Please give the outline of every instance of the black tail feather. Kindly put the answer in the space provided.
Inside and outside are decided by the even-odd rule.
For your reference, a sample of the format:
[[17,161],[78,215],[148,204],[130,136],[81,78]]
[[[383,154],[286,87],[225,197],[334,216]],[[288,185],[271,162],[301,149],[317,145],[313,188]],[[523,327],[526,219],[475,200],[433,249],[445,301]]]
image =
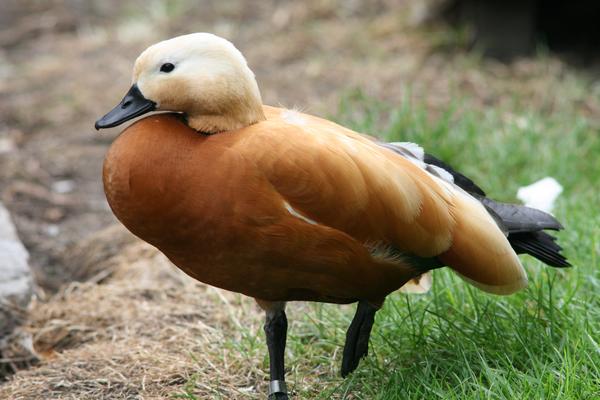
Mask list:
[[515,251],[520,254],[525,253],[530,255],[551,266],[561,268],[570,266],[570,264],[561,253],[562,248],[556,243],[556,238],[542,231],[545,229],[556,230],[563,230],[563,226],[551,215],[540,210],[520,205],[510,204],[497,202],[488,198],[479,197],[480,200],[496,220],[501,228],[507,233],[509,242]]
[[528,232],[536,231],[545,229],[556,230],[561,230],[563,227],[553,216],[540,210],[521,205],[497,202],[491,199],[479,196],[474,196],[490,211],[491,211],[500,218],[503,226],[506,229],[507,233]]
[[529,254],[550,266],[559,268],[570,267],[571,265],[564,256],[560,253],[562,249],[556,242],[556,238],[542,231],[536,231],[532,232],[521,232],[509,234],[508,238],[509,242],[515,251],[519,254]]

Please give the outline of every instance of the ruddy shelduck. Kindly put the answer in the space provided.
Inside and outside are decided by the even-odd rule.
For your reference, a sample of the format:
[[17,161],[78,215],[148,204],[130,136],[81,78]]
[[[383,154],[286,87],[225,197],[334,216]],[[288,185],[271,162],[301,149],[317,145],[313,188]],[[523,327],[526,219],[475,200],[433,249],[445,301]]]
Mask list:
[[266,312],[265,330],[270,359],[269,397],[287,399],[284,375],[284,353],[287,331],[285,302],[299,300],[336,303],[358,302],[357,312],[347,332],[341,371],[344,377],[355,369],[366,352],[375,314],[389,293],[411,285],[419,290],[422,275],[433,269],[447,266],[478,287],[494,294],[509,294],[527,286],[527,277],[516,253],[527,253],[554,267],[569,266],[554,238],[542,230],[563,228],[552,216],[532,208],[495,202],[469,179],[413,143],[386,143],[317,117],[290,110],[263,105],[256,80],[241,53],[229,41],[205,32],[177,37],[152,45],[135,60],[132,86],[119,105],[95,123],[97,129],[112,127],[151,111],[171,111],[145,117],[125,129],[110,147],[104,163],[103,180],[107,200],[115,215],[131,232],[159,249],[177,266],[198,281],[253,297]]

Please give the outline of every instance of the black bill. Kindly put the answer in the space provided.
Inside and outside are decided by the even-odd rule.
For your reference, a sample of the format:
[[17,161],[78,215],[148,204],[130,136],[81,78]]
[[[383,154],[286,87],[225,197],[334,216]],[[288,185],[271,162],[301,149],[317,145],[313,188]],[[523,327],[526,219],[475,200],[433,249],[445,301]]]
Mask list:
[[96,121],[95,126],[96,130],[114,127],[119,125],[127,121],[156,109],[156,103],[144,97],[135,83],[118,105],[108,113]]

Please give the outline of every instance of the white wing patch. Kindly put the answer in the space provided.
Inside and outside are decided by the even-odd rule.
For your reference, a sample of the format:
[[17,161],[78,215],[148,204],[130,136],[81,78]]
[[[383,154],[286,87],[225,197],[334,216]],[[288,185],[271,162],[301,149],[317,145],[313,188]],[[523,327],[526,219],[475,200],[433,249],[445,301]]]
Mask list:
[[436,176],[445,181],[450,183],[454,183],[454,178],[449,172],[444,169],[434,165],[428,164],[427,163],[426,169],[429,173]]
[[399,147],[405,151],[409,153],[415,158],[422,162],[423,162],[424,158],[424,150],[422,147],[415,143],[409,142],[393,142],[389,144],[391,144],[397,147]]
[[302,220],[310,224],[316,225],[318,223],[317,222],[311,219],[306,217],[293,208],[288,202],[284,201],[284,206],[289,213],[293,216]]
[[434,165],[428,164],[424,161],[425,155],[424,149],[417,144],[410,142],[392,142],[388,145],[392,145],[396,151],[398,153],[411,162],[430,174],[447,182],[454,183],[454,178],[449,172],[444,169]]
[[388,144],[393,146],[396,152],[420,168],[426,170],[427,164],[424,163],[424,152],[423,148],[416,144],[411,142],[393,142]]

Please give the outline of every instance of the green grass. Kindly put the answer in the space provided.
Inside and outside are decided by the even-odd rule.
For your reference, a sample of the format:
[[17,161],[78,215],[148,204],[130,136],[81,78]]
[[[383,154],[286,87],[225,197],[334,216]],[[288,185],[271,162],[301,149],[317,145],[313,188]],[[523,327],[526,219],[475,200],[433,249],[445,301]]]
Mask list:
[[[511,296],[499,297],[478,291],[447,270],[435,271],[433,291],[425,295],[391,294],[377,316],[368,356],[347,380],[340,379],[341,348],[355,307],[315,304],[299,310],[291,306],[288,315],[290,322],[287,357],[288,381],[297,398],[408,399],[600,399],[600,212],[600,134],[585,119],[573,114],[543,115],[494,111],[481,112],[457,104],[437,118],[429,118],[423,107],[413,107],[407,102],[398,108],[378,104],[356,93],[346,98],[336,119],[346,126],[391,140],[414,141],[471,177],[496,199],[512,201],[518,187],[547,176],[554,176],[565,187],[554,212],[567,228],[558,236],[574,268],[560,270],[547,267],[530,257],[522,257],[530,278],[529,288]],[[234,353],[243,352],[250,362],[260,358],[264,372],[269,370],[263,333],[250,327],[240,340],[232,339],[226,344]]]

